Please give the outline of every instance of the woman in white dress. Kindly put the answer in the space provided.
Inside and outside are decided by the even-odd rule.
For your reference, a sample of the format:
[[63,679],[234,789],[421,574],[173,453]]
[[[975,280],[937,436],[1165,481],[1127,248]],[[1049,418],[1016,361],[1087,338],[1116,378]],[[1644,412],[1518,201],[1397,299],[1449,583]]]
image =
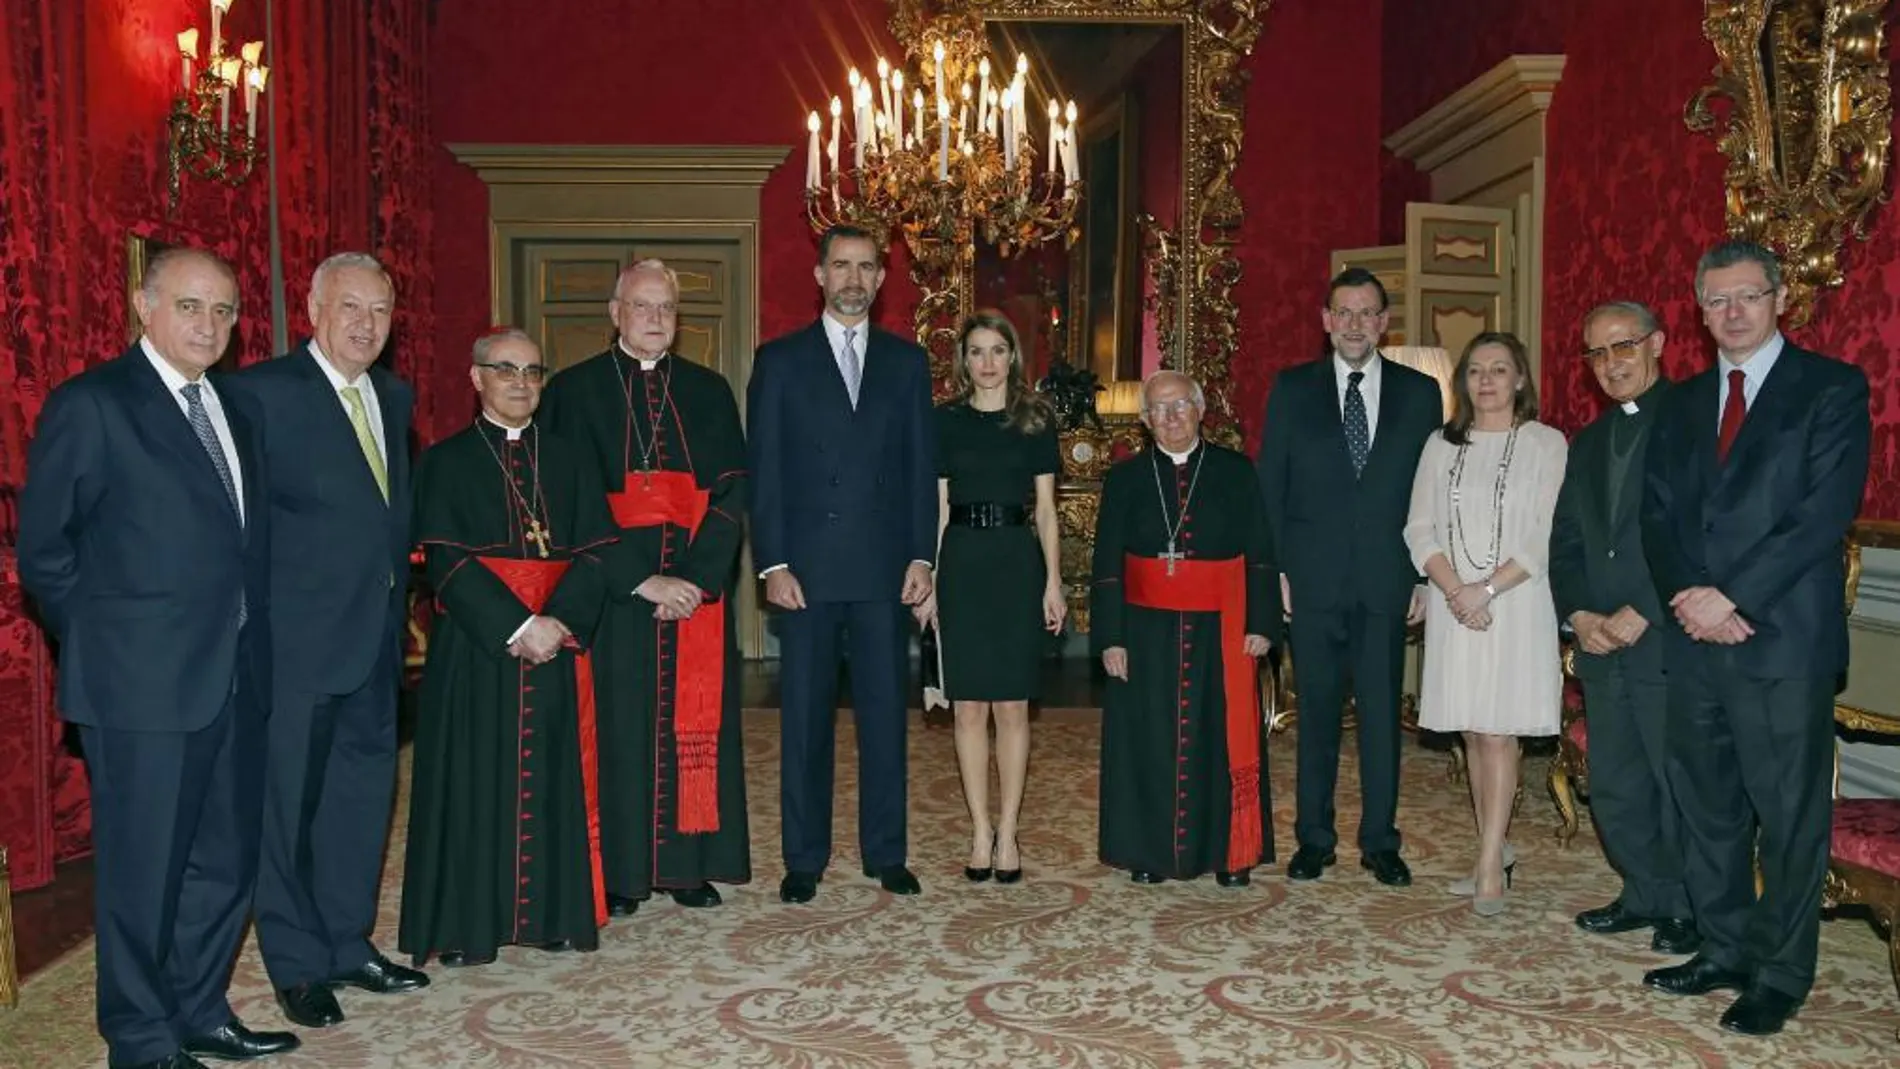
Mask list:
[[1554,507],[1564,475],[1567,447],[1563,434],[1535,420],[1537,405],[1526,349],[1509,333],[1483,333],[1467,345],[1453,374],[1454,413],[1441,432],[1427,440],[1416,474],[1405,539],[1415,565],[1428,577],[1438,594],[1428,599],[1419,724],[1428,730],[1463,733],[1480,842],[1472,878],[1453,885],[1453,892],[1474,895],[1473,910],[1487,917],[1502,912],[1514,857],[1508,857],[1507,832],[1519,779],[1520,736],[1553,735],[1559,730],[1561,687],[1558,623],[1545,569]]

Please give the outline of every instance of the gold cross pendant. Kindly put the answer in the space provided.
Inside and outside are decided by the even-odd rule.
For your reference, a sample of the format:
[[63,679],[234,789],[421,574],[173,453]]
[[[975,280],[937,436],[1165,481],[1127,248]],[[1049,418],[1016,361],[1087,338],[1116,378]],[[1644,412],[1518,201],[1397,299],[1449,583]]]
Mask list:
[[541,558],[547,558],[550,553],[547,530],[538,519],[532,519],[529,525],[526,536],[528,540],[534,542],[537,548],[538,554]]

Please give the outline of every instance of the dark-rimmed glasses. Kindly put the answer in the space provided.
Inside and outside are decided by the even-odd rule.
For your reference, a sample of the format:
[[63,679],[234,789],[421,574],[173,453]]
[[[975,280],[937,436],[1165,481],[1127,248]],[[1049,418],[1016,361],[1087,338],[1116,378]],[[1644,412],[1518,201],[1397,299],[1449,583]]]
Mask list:
[[1612,342],[1605,346],[1582,350],[1581,356],[1586,360],[1594,362],[1613,355],[1619,358],[1626,358],[1635,354],[1643,344],[1658,331],[1652,330],[1639,337]]
[[540,384],[545,379],[547,368],[543,365],[519,365],[506,361],[479,363],[474,365],[492,372],[504,381]]

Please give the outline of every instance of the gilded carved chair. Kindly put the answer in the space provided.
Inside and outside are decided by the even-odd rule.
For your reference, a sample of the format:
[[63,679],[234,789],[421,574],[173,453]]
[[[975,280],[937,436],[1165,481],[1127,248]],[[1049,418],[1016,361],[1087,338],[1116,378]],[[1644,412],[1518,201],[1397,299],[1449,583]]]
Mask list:
[[17,1006],[19,985],[16,967],[14,934],[10,896],[10,881],[6,847],[0,844],[0,1007],[11,1008]]

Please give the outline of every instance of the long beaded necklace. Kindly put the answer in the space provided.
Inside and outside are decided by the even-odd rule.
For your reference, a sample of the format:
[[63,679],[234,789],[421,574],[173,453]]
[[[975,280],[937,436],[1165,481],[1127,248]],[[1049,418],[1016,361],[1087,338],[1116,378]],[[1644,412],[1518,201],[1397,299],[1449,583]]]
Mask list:
[[1448,487],[1450,540],[1456,553],[1462,556],[1474,574],[1489,575],[1501,562],[1504,511],[1503,506],[1508,474],[1518,437],[1519,425],[1514,423],[1507,437],[1494,480],[1492,495],[1493,512],[1490,545],[1487,559],[1482,563],[1473,557],[1466,533],[1462,512],[1462,481],[1472,432],[1468,430],[1466,440],[1459,447],[1449,474]]
[[[1176,551],[1176,543],[1185,522],[1205,456],[1205,449],[1195,459],[1194,471],[1190,479],[1187,492],[1182,502],[1179,514],[1174,520],[1169,521],[1166,496],[1162,488],[1159,460],[1152,467],[1162,516],[1167,534],[1165,552],[1159,556],[1164,561],[1168,575],[1175,574],[1176,562],[1185,558],[1185,554]],[[1155,451],[1158,455],[1161,451],[1157,444]]]
[[[617,343],[611,363],[621,383],[629,438],[623,444],[623,470],[630,469],[632,458],[632,442],[640,442],[640,469],[645,485],[650,486],[660,433],[660,420],[655,419],[651,438],[647,439],[641,434],[634,416],[632,382],[621,365]],[[660,408],[661,420],[670,406],[670,384],[672,365],[668,364],[662,376],[663,388]]]
[[550,556],[549,531],[542,518],[548,513],[539,477],[539,441],[538,426],[531,425],[528,429],[533,435],[533,441],[529,449],[532,478],[533,504],[522,495],[507,465],[486,434],[478,431],[478,435],[496,462],[512,498],[527,518],[526,540],[534,543],[539,556],[544,559]]

